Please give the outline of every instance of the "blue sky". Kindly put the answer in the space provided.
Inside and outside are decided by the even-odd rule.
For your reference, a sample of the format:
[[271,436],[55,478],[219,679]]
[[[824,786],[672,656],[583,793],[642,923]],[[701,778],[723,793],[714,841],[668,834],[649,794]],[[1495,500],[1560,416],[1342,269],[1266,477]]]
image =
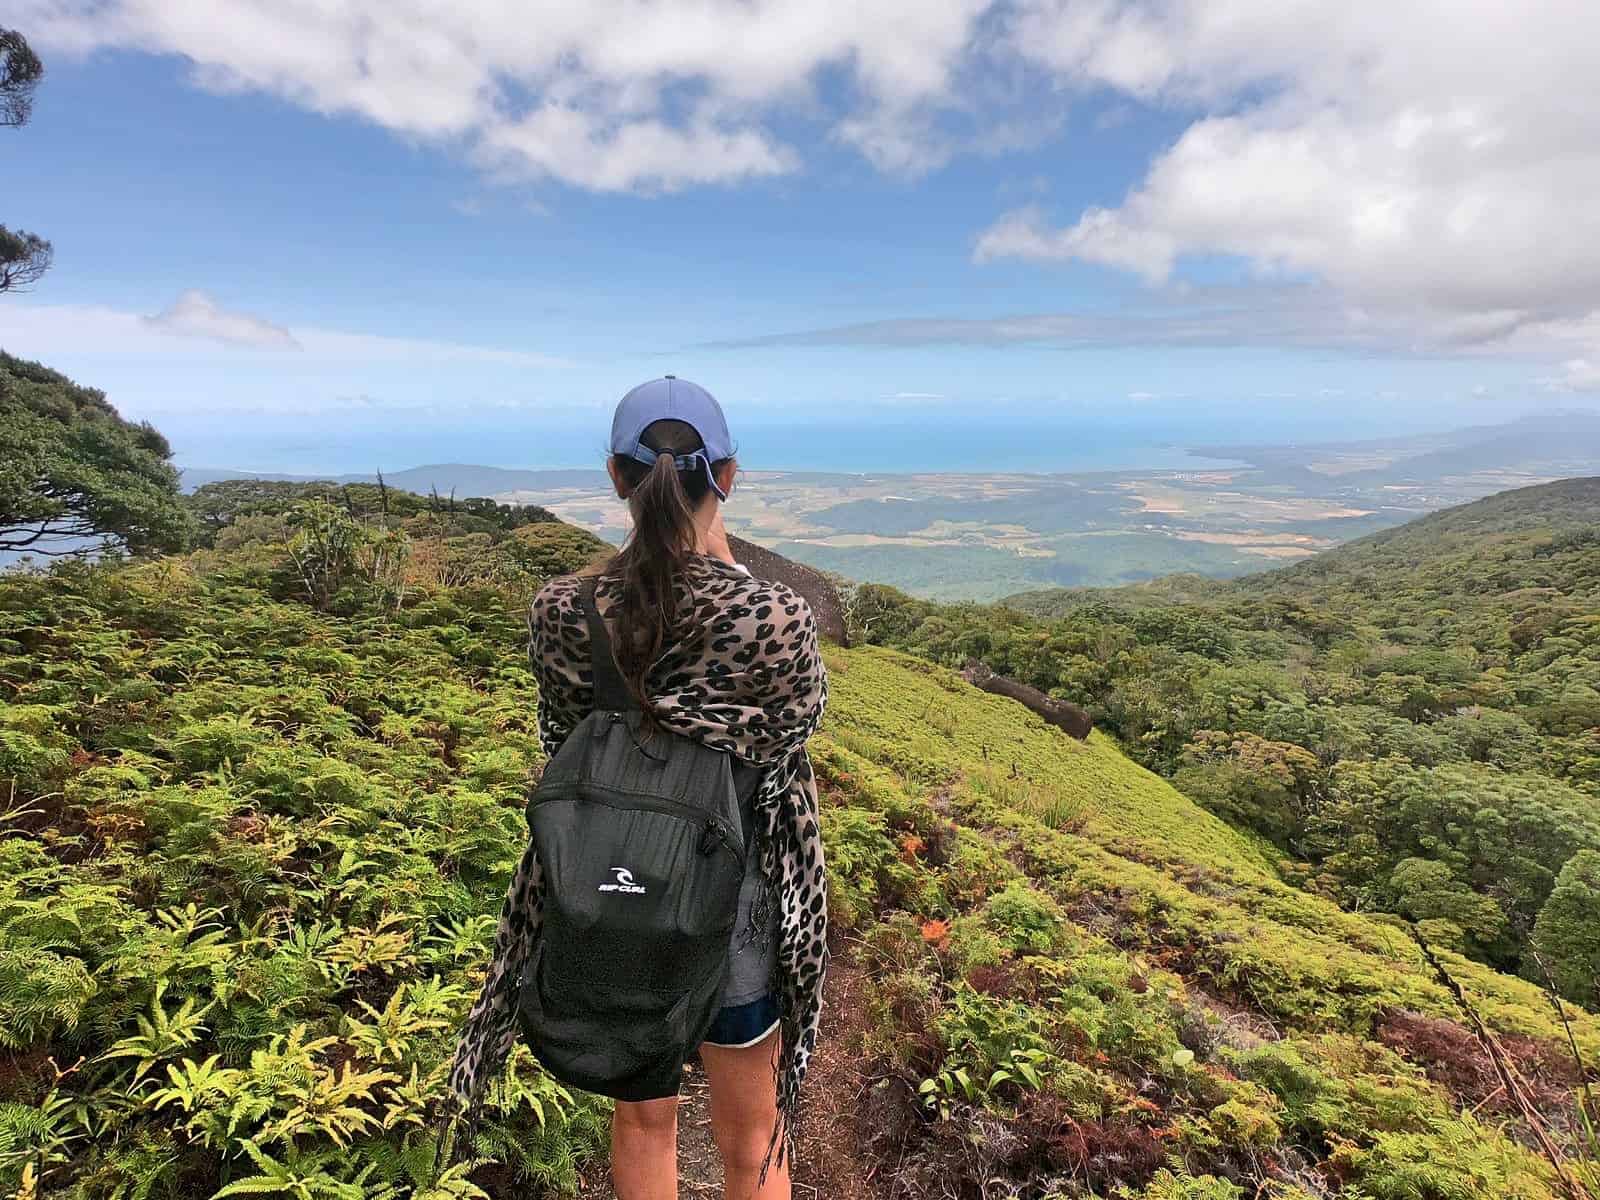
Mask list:
[[0,348],[55,365],[165,430],[186,464],[317,471],[459,459],[507,465],[577,465],[597,457],[610,404],[632,383],[669,370],[701,381],[725,401],[747,466],[1048,468],[1156,460],[1162,442],[1310,439],[1439,428],[1600,400],[1600,216],[1574,196],[1600,192],[1600,118],[1565,101],[1600,42],[1593,6],[1544,0],[1541,20],[1507,27],[1496,3],[1415,6],[1242,4],[1224,27],[1201,4],[1050,0],[871,8],[860,5],[599,0],[578,20],[563,6],[505,17],[505,5],[357,1],[312,17],[263,0],[23,0],[12,22],[33,40],[49,70],[29,126],[0,132],[0,221],[53,239],[56,267],[29,295],[0,297]]

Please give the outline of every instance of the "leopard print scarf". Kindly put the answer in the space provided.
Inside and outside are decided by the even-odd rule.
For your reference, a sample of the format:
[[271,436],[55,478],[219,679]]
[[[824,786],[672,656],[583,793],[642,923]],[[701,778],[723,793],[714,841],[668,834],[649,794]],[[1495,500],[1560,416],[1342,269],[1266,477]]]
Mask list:
[[[780,1121],[786,1135],[777,1148],[779,1163],[793,1134],[801,1083],[816,1042],[828,956],[824,866],[814,779],[804,746],[820,720],[827,700],[827,683],[811,612],[803,599],[781,584],[764,582],[720,560],[695,555],[678,580],[677,608],[684,633],[653,667],[646,684],[654,713],[661,725],[766,770],[757,798],[756,846],[769,892],[780,912],[775,991],[781,1010],[782,1049],[777,1081]],[[487,978],[461,1034],[449,1077],[451,1090],[468,1116],[476,1114],[490,1080],[500,1073],[517,1037],[517,990],[543,918],[541,866],[531,841],[514,872],[501,914]],[[560,577],[543,587],[530,610],[531,660],[540,690],[539,731],[545,754],[552,755],[593,706],[588,632],[577,577]],[[595,592],[603,616],[616,603],[617,582],[602,576]]]

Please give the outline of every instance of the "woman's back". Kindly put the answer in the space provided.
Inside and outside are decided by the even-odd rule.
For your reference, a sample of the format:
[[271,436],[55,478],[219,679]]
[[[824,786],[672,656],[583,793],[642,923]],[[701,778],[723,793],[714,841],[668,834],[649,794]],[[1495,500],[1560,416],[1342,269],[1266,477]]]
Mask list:
[[[645,694],[654,721],[759,767],[779,760],[804,743],[826,702],[826,684],[813,618],[805,600],[783,585],[759,580],[738,567],[707,555],[694,555],[678,579],[674,623],[660,655],[645,676]],[[565,576],[550,581],[535,598],[530,614],[530,655],[540,690],[539,731],[547,752],[552,753],[594,705],[587,620],[581,604],[583,576]],[[617,578],[600,575],[594,591],[602,618],[612,625],[621,587]]]

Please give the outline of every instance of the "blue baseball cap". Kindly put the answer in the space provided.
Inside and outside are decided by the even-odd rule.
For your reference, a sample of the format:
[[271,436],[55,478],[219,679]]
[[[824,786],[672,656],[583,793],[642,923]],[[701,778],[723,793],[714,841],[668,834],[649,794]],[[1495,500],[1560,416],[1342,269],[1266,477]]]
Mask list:
[[667,375],[632,388],[619,402],[614,416],[610,442],[611,453],[633,459],[647,465],[654,465],[660,453],[641,440],[646,429],[656,421],[670,419],[687,423],[700,437],[703,448],[688,454],[677,455],[675,461],[679,472],[703,469],[712,489],[725,501],[727,496],[714,477],[712,463],[733,457],[733,446],[723,411],[714,397],[698,384]]

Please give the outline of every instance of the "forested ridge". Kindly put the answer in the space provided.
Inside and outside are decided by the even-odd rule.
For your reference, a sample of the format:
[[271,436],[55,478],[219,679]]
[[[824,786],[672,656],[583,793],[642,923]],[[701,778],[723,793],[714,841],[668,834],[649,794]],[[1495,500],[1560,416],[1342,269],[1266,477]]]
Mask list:
[[[1066,598],[1057,615],[923,603],[871,585],[846,589],[855,649],[828,649],[833,705],[815,742],[839,977],[851,979],[842,1085],[809,1096],[840,1136],[828,1187],[850,1196],[1193,1200],[1483,1200],[1593,1197],[1597,1147],[1583,1098],[1600,1045],[1592,993],[1600,857],[1595,828],[1596,545],[1587,529],[1594,481],[1575,482],[1351,545],[1347,557],[1222,586],[1191,581]],[[482,974],[505,881],[526,837],[522,808],[541,761],[522,613],[541,580],[590,562],[602,544],[539,509],[400,492],[389,487],[235,482],[181,500],[194,550],[0,574],[0,1185],[25,1197],[496,1197],[579,1194],[596,1172],[606,1106],[554,1084],[524,1052],[470,1140],[442,1125],[445,1060]],[[1091,708],[1101,728],[1081,743],[939,664],[973,658]],[[1532,946],[1572,1002],[1545,987]]]
[[999,608],[928,605],[881,589],[861,588],[855,609],[870,638],[954,664],[971,657],[1087,707],[1136,759],[1174,781],[1186,794],[1281,849],[1285,874],[1356,909],[1383,909],[1420,921],[1430,936],[1501,967],[1540,976],[1528,947],[1539,946],[1570,998],[1595,1004],[1600,942],[1560,935],[1555,915],[1540,934],[1539,913],[1558,889],[1566,906],[1600,865],[1600,563],[1600,479],[1575,479],[1501,494],[1364,538],[1289,568],[1229,582],[1176,577],[1123,589],[1028,593]]

